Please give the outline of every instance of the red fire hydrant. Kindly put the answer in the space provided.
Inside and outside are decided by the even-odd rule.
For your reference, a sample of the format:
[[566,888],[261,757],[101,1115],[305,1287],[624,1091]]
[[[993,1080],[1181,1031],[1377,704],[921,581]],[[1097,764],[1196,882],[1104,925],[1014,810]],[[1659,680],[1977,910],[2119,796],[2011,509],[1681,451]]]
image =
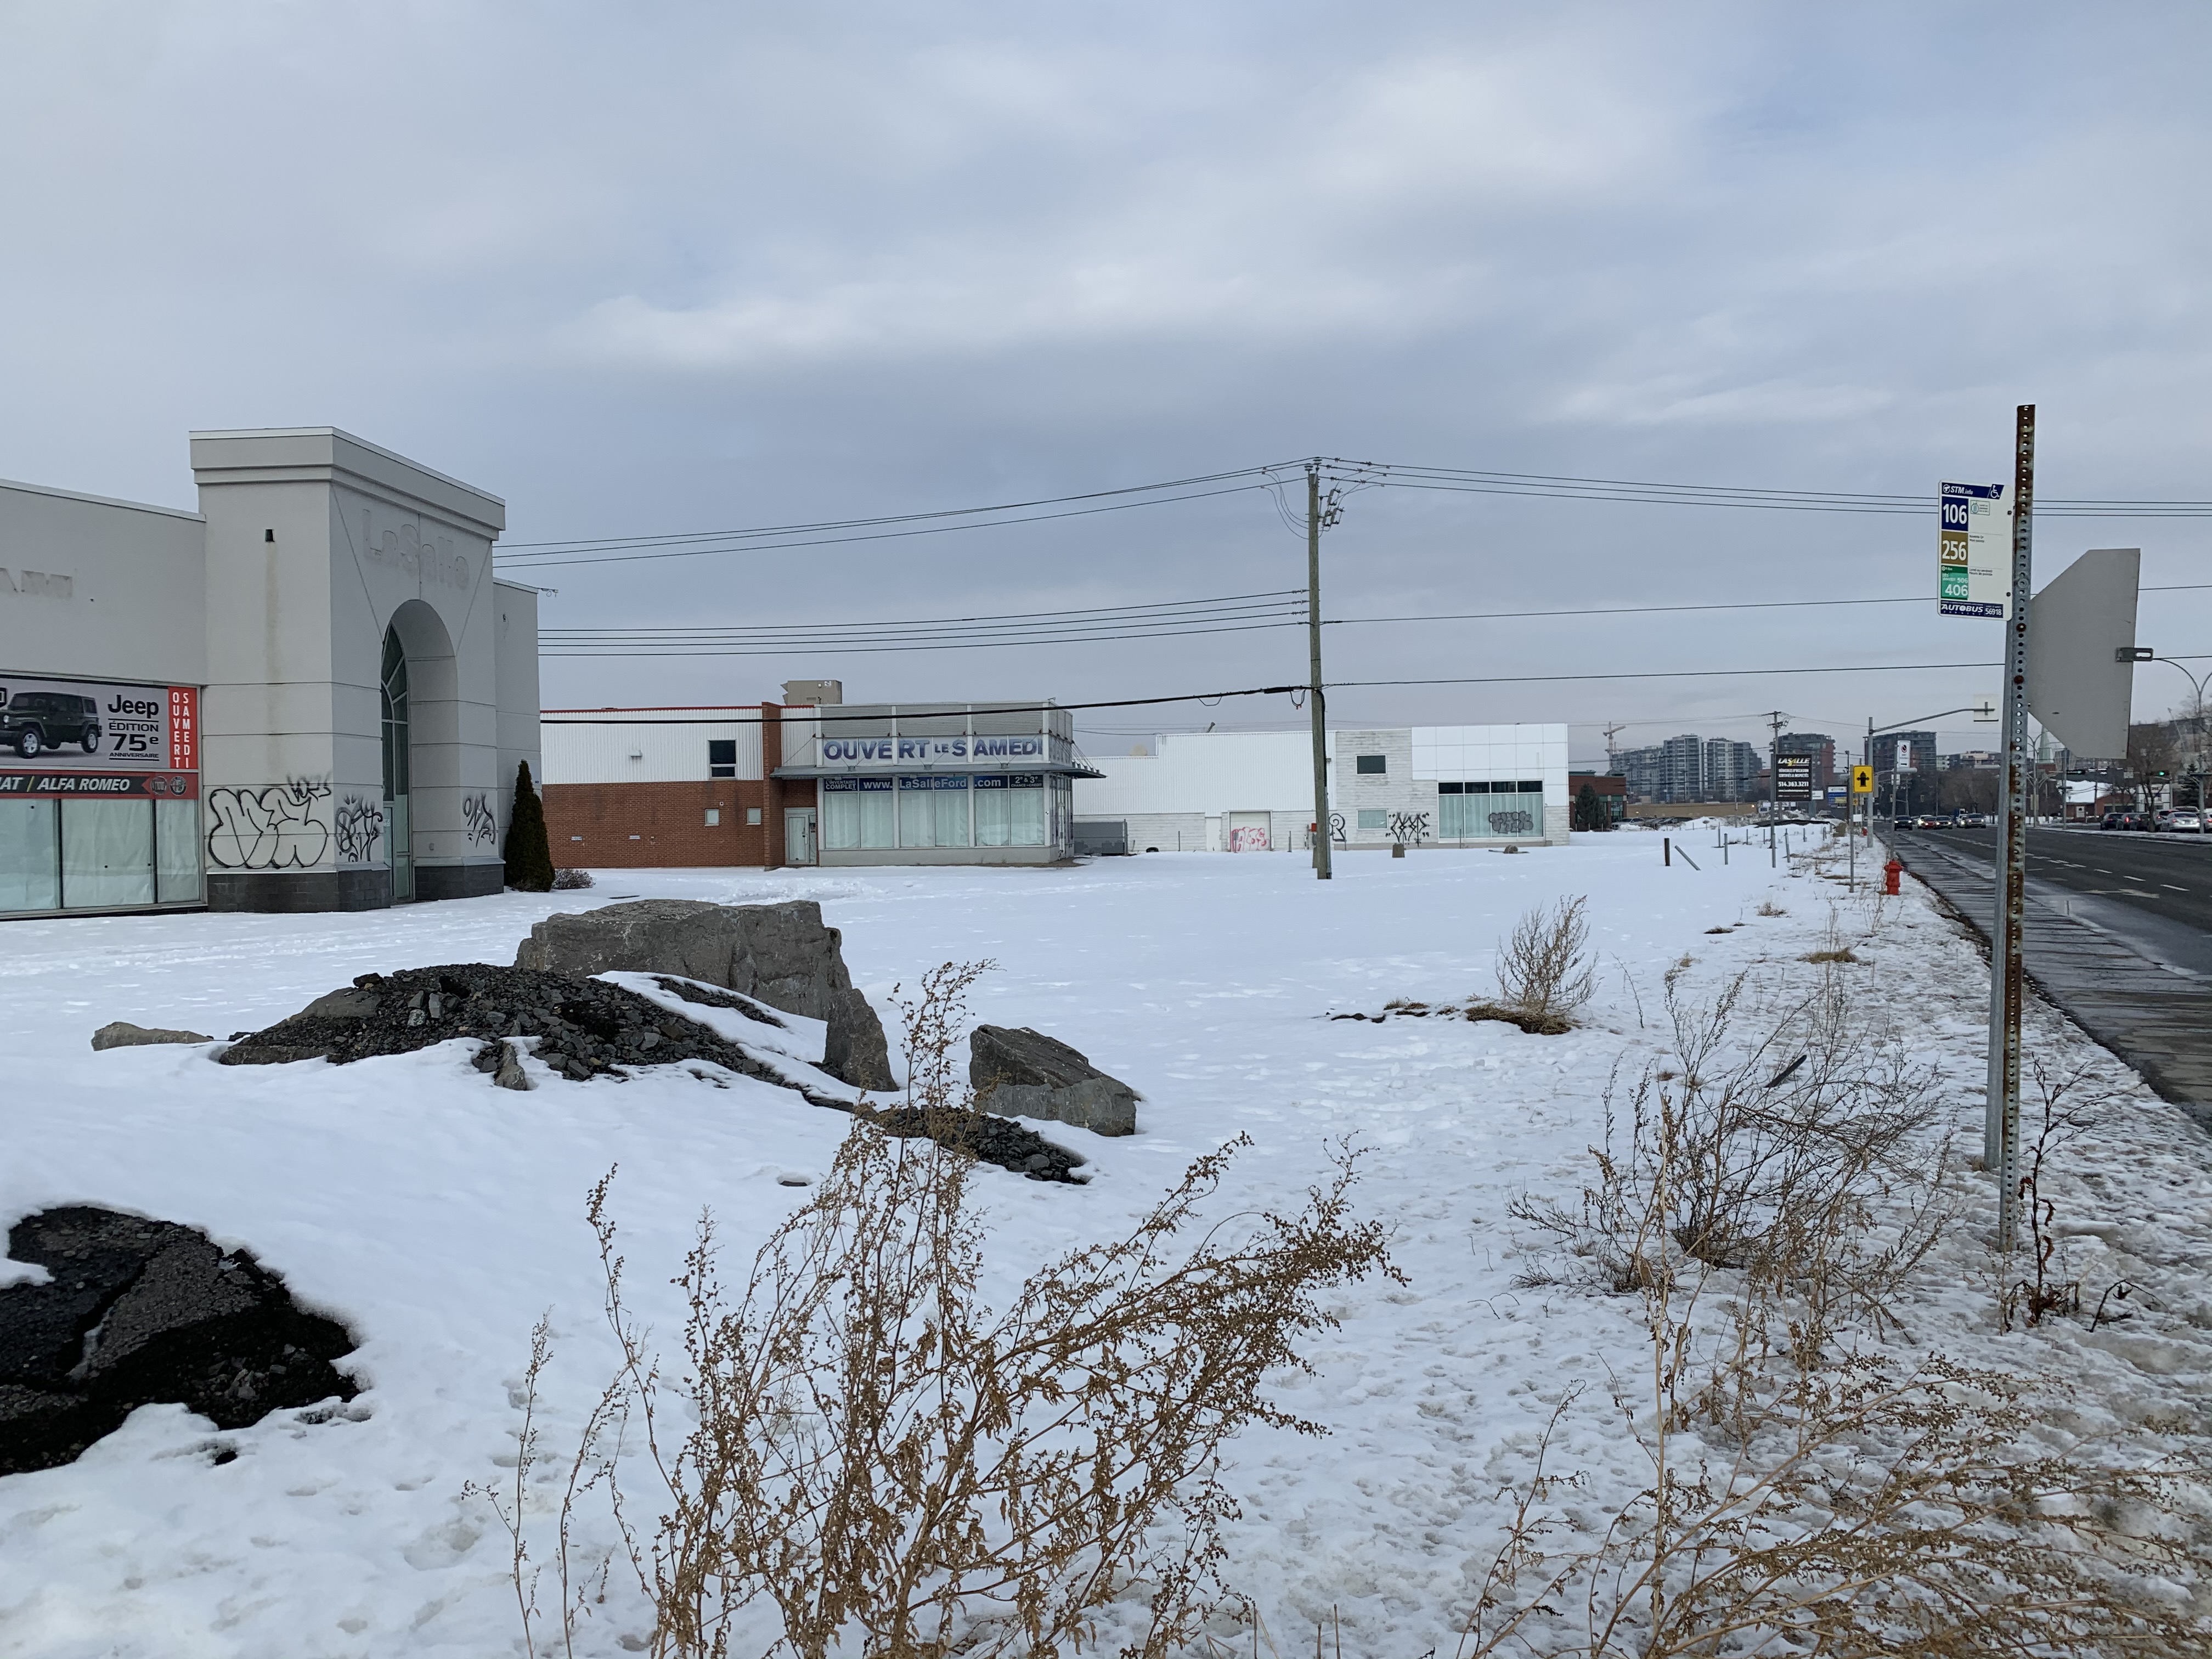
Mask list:
[[1905,867],[1899,860],[1893,856],[1884,866],[1885,885],[1884,890],[1886,895],[1896,896],[1900,894],[1900,878]]

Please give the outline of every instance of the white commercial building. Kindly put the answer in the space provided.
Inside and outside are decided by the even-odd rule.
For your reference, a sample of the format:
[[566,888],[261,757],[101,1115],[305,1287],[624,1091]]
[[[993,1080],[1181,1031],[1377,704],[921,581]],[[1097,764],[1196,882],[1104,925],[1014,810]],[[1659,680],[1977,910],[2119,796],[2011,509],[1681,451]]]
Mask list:
[[[1329,823],[1334,842],[1349,850],[1391,845],[1472,847],[1566,842],[1569,816],[1567,727],[1552,723],[1333,731],[1328,734]],[[1292,851],[1310,847],[1314,815],[1310,734],[1304,732],[1167,733],[1153,739],[1152,753],[1091,759],[1103,778],[1075,781],[1074,802],[1079,836],[1091,847],[1125,841],[1128,851]]]
[[519,763],[538,763],[537,592],[493,579],[490,547],[505,524],[501,500],[331,428],[192,434],[198,512],[0,483],[0,914],[191,907],[265,910],[347,910],[499,891],[503,881],[502,842]]

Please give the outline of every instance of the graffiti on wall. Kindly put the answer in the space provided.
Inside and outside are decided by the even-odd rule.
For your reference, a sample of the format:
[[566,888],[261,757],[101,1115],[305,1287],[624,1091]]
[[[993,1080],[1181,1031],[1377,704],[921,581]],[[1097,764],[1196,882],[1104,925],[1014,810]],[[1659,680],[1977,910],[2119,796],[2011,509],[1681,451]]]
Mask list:
[[1430,814],[1423,812],[1393,811],[1389,821],[1389,831],[1393,839],[1401,842],[1417,842],[1427,837],[1430,830]]
[[1491,835],[1498,836],[1528,836],[1535,832],[1534,816],[1524,811],[1504,811],[1487,814],[1487,820]]
[[334,817],[334,831],[340,862],[356,865],[367,865],[375,863],[377,846],[385,835],[386,817],[381,802],[350,792],[338,800]]
[[208,793],[207,854],[210,865],[217,869],[258,871],[313,868],[320,864],[330,853],[334,833],[327,818],[331,787],[326,781],[296,778],[255,790],[222,787]]
[[489,845],[495,842],[497,831],[495,814],[488,794],[481,793],[464,798],[463,816],[465,836],[470,846]]
[[1231,829],[1229,836],[1228,851],[1237,852],[1268,850],[1269,837],[1267,829],[1256,826],[1243,826]]

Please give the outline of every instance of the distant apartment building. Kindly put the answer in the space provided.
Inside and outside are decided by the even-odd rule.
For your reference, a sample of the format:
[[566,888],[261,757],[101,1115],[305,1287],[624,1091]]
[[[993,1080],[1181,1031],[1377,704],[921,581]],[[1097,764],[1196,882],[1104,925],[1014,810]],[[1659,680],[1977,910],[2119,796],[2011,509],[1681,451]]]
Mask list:
[[1942,769],[1951,770],[1996,769],[2001,765],[2002,757],[1997,751],[1977,750],[1962,751],[1940,758]]
[[1812,786],[1816,793],[1824,791],[1836,781],[1834,739],[1827,734],[1814,732],[1784,732],[1776,740],[1776,752],[1782,756],[1802,755],[1811,757]]
[[1872,763],[1878,772],[1932,772],[1940,769],[1936,749],[1936,734],[1931,731],[1912,731],[1882,733],[1871,739]]
[[1694,733],[1685,733],[1655,745],[1618,752],[1610,771],[1622,779],[1628,799],[1665,803],[1744,800],[1754,798],[1763,763],[1759,750],[1750,744],[1723,738],[1705,739]]
[[1715,738],[1705,744],[1705,799],[1716,801],[1741,801],[1754,799],[1764,762],[1759,750],[1750,743]]

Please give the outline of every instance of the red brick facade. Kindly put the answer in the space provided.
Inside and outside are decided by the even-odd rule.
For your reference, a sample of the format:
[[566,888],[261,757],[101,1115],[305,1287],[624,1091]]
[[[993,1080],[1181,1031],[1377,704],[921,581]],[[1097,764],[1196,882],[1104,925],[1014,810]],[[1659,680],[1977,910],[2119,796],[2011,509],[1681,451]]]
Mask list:
[[[775,867],[783,856],[783,808],[813,805],[816,792],[812,782],[714,778],[708,781],[611,784],[546,784],[542,794],[553,862],[559,867]],[[748,823],[747,809],[759,809],[762,822]],[[718,824],[706,822],[710,810],[719,814]]]

